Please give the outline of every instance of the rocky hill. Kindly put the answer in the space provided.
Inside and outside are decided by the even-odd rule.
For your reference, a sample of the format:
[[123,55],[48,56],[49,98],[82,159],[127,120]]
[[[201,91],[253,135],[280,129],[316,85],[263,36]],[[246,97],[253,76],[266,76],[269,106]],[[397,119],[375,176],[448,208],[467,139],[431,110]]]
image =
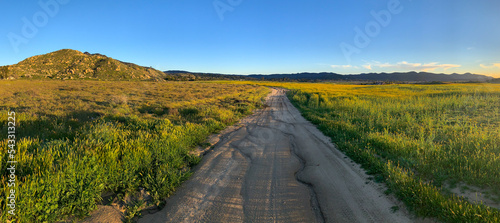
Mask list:
[[145,67],[129,63],[122,62],[100,54],[91,54],[69,49],[65,49],[42,55],[34,56],[26,59],[14,65],[0,67],[0,78],[16,79],[21,78],[32,78],[36,79],[40,78],[61,79],[84,79],[107,80],[149,80],[162,81],[168,78],[166,74],[153,68]]

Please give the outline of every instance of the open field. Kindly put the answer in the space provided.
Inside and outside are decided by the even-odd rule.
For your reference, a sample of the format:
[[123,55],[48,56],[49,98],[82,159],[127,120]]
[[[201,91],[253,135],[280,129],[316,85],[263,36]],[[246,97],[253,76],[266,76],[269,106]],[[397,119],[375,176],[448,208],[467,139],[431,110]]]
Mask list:
[[[102,201],[102,194],[114,194],[115,199],[123,200],[143,188],[150,194],[153,204],[160,205],[164,198],[170,195],[180,183],[191,175],[190,167],[199,162],[199,158],[189,154],[194,147],[203,143],[207,136],[251,113],[251,110],[261,105],[262,99],[270,90],[266,88],[256,86],[207,83],[179,82],[171,83],[135,82],[62,81],[0,81],[0,118],[1,128],[0,143],[1,191],[0,208],[5,211],[8,193],[7,180],[7,112],[12,111],[16,112],[16,159],[17,163],[16,210],[18,222],[52,222],[71,216],[84,217]],[[129,218],[142,203],[129,208]],[[3,211],[0,221],[6,222],[8,215]]]
[[378,181],[384,181],[389,187],[388,193],[393,193],[406,203],[408,207],[420,216],[436,218],[446,222],[500,222],[500,211],[486,206],[500,208],[500,85],[492,84],[399,85],[376,86],[362,85],[257,82],[255,84],[287,88],[293,90],[287,95],[306,118],[316,125],[338,145],[339,149],[363,166]]
[[[164,83],[142,82],[54,81],[20,81],[0,81],[0,105],[2,132],[7,132],[7,111],[15,111],[17,122],[16,140],[17,180],[16,199],[18,218],[26,222],[59,220],[70,216],[83,217],[103,202],[102,194],[112,194],[115,200],[126,200],[143,188],[150,194],[152,205],[160,205],[191,173],[191,167],[201,160],[190,154],[191,149],[202,144],[207,136],[235,122],[261,104],[269,89],[255,85],[273,86],[290,89],[287,94],[292,103],[348,156],[363,166],[376,182],[386,182],[388,194],[394,194],[419,216],[430,217],[446,222],[499,222],[500,218],[499,208],[500,202],[500,84],[387,85],[383,86],[318,83],[292,83],[229,81],[209,82],[170,82]],[[8,193],[7,180],[7,134],[0,136],[1,158],[1,189],[0,205],[4,211]],[[128,206],[128,217],[132,218],[143,204],[139,201]],[[0,219],[5,222],[8,215],[4,212]]]

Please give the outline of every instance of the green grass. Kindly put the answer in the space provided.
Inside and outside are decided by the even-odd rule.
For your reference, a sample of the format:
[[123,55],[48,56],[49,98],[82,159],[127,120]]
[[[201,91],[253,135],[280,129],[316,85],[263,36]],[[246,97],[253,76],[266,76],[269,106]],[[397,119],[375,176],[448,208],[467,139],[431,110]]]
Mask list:
[[[389,190],[404,202],[417,216],[432,217],[444,222],[500,222],[500,211],[450,193],[448,186],[463,184],[480,188],[490,199],[498,201],[500,194],[500,98],[500,84],[390,85],[386,86],[261,82],[230,82],[224,81],[201,83],[185,82],[169,83],[133,82],[61,81],[1,81],[0,86],[0,121],[3,133],[7,133],[7,111],[15,110],[18,121],[16,157],[19,162],[18,210],[20,222],[53,222],[69,216],[85,217],[100,201],[102,193],[109,191],[119,194],[132,194],[142,187],[147,189],[156,204],[172,193],[179,184],[190,176],[190,168],[200,160],[190,155],[190,149],[202,143],[208,135],[233,123],[259,105],[268,89],[249,86],[249,84],[289,88],[288,97],[307,119],[315,124],[338,145],[339,149],[360,164],[378,180],[385,182]],[[6,194],[6,134],[0,135],[2,195],[0,205],[5,211]],[[132,205],[128,218],[137,214],[136,206]],[[1,213],[1,221],[7,220],[7,213]]]
[[[7,111],[15,111],[17,116],[17,178],[16,197],[17,216],[11,220],[22,222],[53,222],[70,217],[83,218],[101,202],[101,194],[108,192],[125,195],[135,193],[140,187],[146,189],[152,197],[154,203],[160,205],[191,173],[191,167],[199,162],[200,158],[190,155],[190,151],[205,140],[207,136],[222,129],[248,114],[255,108],[261,105],[263,96],[267,95],[268,89],[257,86],[186,82],[180,83],[71,81],[0,81],[0,121],[1,125],[0,148],[1,210],[6,210],[7,186]],[[1,212],[0,221],[5,222],[10,218],[6,212]],[[129,217],[136,215],[137,210],[131,208]]]
[[448,185],[464,184],[477,187],[492,200],[500,204],[500,84],[465,84],[369,86],[361,85],[292,83],[255,82],[253,84],[289,88],[288,97],[304,116],[335,142],[340,150],[359,163],[370,173],[386,183],[390,193],[394,193],[400,199],[416,214],[423,217],[432,217],[444,222],[500,222],[500,211],[451,193]]
[[408,207],[420,216],[435,217],[446,222],[500,222],[500,215],[498,211],[479,204],[473,204],[455,196],[440,192],[440,188],[446,183],[462,182],[482,188],[497,197],[500,190],[500,89],[497,85],[492,87],[465,85],[420,86],[396,86],[377,87],[352,87],[353,93],[337,95],[336,86],[312,91],[291,91],[290,97],[296,106],[300,108],[304,115],[332,138],[342,150],[364,166],[373,174],[378,174],[384,177],[389,188],[406,203]]

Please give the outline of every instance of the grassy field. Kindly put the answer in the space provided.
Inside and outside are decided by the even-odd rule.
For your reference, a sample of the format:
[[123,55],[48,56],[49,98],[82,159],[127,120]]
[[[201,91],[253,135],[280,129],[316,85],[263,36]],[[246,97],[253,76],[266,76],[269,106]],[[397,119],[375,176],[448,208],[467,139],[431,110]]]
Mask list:
[[[151,194],[154,204],[160,205],[163,199],[171,194],[179,184],[190,176],[190,167],[198,163],[200,158],[190,155],[190,151],[205,140],[207,136],[220,130],[248,114],[262,103],[262,98],[270,91],[266,88],[257,86],[208,83],[178,82],[156,83],[152,82],[48,81],[0,81],[0,121],[1,125],[0,146],[0,180],[0,209],[5,210],[10,188],[6,185],[8,173],[7,113],[13,110],[16,114],[16,178],[16,218],[21,222],[53,222],[71,216],[79,218],[85,216],[101,202],[103,193],[112,193],[121,200],[143,188]],[[4,210],[0,216],[0,222],[6,222],[10,215]],[[129,217],[135,214],[137,207],[130,207]]]
[[254,84],[286,88],[291,89],[288,94],[290,99],[306,118],[316,125],[338,145],[339,149],[363,166],[378,181],[386,183],[389,189],[386,193],[393,193],[403,201],[414,213],[424,217],[433,217],[445,222],[500,222],[500,213],[497,209],[491,208],[476,200],[485,200],[488,205],[500,207],[500,84],[450,84],[428,85],[386,85],[382,86],[315,83],[289,83],[255,82]]
[[[190,175],[190,168],[200,160],[189,154],[190,150],[203,142],[208,135],[222,129],[259,106],[268,89],[255,86],[260,85],[289,88],[288,96],[305,117],[316,125],[337,144],[340,150],[362,165],[375,179],[388,185],[388,193],[394,194],[419,216],[436,218],[444,222],[500,222],[500,212],[486,205],[500,205],[500,84],[385,85],[381,86],[316,83],[239,82],[169,82],[165,83],[143,82],[46,81],[1,81],[0,86],[0,121],[4,135],[0,135],[1,196],[0,207],[5,210],[8,195],[7,178],[7,111],[15,111],[17,120],[16,143],[17,176],[16,200],[18,217],[26,222],[55,221],[69,216],[84,217],[100,203],[102,194],[112,192],[117,198],[124,198],[144,187],[150,194],[155,204],[161,205],[161,201],[175,190],[178,185]],[[9,215],[3,212],[0,221],[6,221]],[[129,213],[135,214],[136,207],[131,207]]]

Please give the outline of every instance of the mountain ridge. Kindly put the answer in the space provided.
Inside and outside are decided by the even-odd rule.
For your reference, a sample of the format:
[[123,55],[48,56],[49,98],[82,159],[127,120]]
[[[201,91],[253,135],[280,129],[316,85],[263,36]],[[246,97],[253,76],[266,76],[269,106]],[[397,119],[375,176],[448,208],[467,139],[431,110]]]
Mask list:
[[38,79],[42,78],[53,79],[81,79],[104,80],[139,80],[160,81],[171,80],[184,81],[207,80],[258,80],[281,81],[359,81],[420,82],[498,82],[498,80],[488,76],[468,73],[462,74],[440,74],[425,72],[419,72],[367,73],[343,75],[331,72],[307,72],[288,74],[273,74],[265,75],[261,74],[239,75],[213,73],[193,72],[178,70],[160,71],[150,67],[146,67],[127,62],[125,62],[97,53],[92,54],[70,49],[63,49],[49,53],[30,57],[14,65],[0,66],[0,79],[16,79],[21,78]]
[[218,79],[235,80],[241,79],[250,80],[288,81],[299,81],[303,82],[312,81],[387,81],[410,82],[434,82],[438,81],[445,82],[486,82],[494,80],[494,78],[488,76],[468,73],[462,74],[440,74],[425,72],[417,72],[413,71],[409,72],[379,73],[372,73],[352,74],[344,75],[331,72],[321,72],[317,73],[311,72],[306,72],[290,74],[261,74],[239,75],[225,74],[211,73],[193,72],[178,70],[163,71],[169,75],[173,75],[184,80],[214,80]]
[[420,82],[442,81],[446,82],[463,81],[469,81],[486,82],[492,80],[493,78],[488,76],[468,73],[462,74],[439,74],[427,72],[418,72],[412,71],[410,72],[376,73],[371,73],[353,74],[343,75],[331,72],[311,73],[306,72],[293,74],[281,74],[259,75],[247,75],[250,77],[258,79],[273,80],[281,80],[286,79],[304,81],[310,80],[327,81],[397,81]]

